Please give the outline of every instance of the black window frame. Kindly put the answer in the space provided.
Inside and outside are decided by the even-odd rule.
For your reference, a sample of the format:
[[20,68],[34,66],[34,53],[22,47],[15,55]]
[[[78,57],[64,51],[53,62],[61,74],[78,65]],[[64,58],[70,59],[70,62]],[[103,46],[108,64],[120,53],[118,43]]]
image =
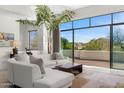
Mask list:
[[[118,68],[113,68],[113,63],[112,65],[113,61],[113,26],[118,25],[124,25],[124,22],[116,23],[113,22],[113,16],[114,14],[124,12],[124,11],[118,11],[120,12],[116,12],[105,14],[99,15],[91,17],[84,18],[82,19],[76,19],[79,20],[88,19],[89,18],[89,27],[75,28],[73,28],[73,22],[77,20],[73,20],[69,22],[72,22],[72,29],[59,30],[62,32],[72,30],[73,32],[72,37],[73,35],[72,41],[73,39],[73,47],[72,52],[73,50],[72,54],[73,52],[72,56],[73,54],[72,59],[74,63],[74,42],[75,44],[74,39],[74,32],[75,30],[84,29],[92,28],[99,27],[109,26],[110,28],[110,68],[112,69],[116,69]],[[92,26],[91,23],[91,18],[102,16],[106,16],[104,15],[110,15],[111,17],[111,23],[110,24],[100,25]],[[67,22],[62,22],[65,23]],[[121,68],[121,70],[122,70],[122,69]]]

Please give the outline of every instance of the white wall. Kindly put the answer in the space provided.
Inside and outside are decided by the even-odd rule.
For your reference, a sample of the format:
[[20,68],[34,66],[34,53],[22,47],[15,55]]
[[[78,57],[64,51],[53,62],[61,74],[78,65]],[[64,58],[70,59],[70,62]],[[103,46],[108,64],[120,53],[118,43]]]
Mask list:
[[42,25],[38,30],[39,32],[38,36],[39,35],[40,44],[39,42],[40,46],[39,44],[39,49],[44,53],[48,53],[48,32],[45,26],[46,25]]
[[28,41],[28,37],[25,37],[29,34],[28,33],[26,30],[26,25],[20,24],[18,25],[20,25],[19,29],[20,37],[20,42],[19,47],[20,45],[20,50],[22,50],[26,48],[27,46],[28,48],[27,44],[28,46],[27,42],[28,43],[27,39]]
[[47,31],[44,25],[43,25],[40,27],[34,27],[30,25],[28,25],[20,24],[20,42],[21,40],[20,45],[20,50],[25,50],[25,48],[29,48],[29,31],[36,30],[38,31],[38,36],[37,36],[39,43],[38,50],[42,51],[40,52],[48,53],[47,44]]
[[29,31],[36,30],[37,30],[37,28],[29,25],[21,24],[20,25],[20,31],[19,29],[20,35],[20,50],[25,50],[25,48],[29,48]]
[[99,15],[111,13],[120,11],[124,11],[124,5],[93,5],[91,6],[87,6],[89,7],[82,8],[75,10],[75,14],[76,13],[73,19],[76,20],[74,19],[79,19],[91,17]]
[[[0,32],[13,33],[14,33],[15,37],[15,40],[19,41],[19,23],[16,22],[17,19],[15,18],[18,18],[12,15],[7,14],[3,15],[5,14],[0,14]],[[6,67],[6,62],[9,57],[9,55],[11,51],[12,47],[0,47],[0,69],[5,69]]]

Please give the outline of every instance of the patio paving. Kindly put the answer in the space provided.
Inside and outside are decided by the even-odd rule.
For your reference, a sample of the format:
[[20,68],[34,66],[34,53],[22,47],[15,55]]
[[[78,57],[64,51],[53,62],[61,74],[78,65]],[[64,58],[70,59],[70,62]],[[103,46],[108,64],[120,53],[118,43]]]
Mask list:
[[106,61],[102,61],[90,60],[85,60],[75,59],[75,63],[79,63],[84,65],[93,66],[101,67],[110,68],[110,62]]

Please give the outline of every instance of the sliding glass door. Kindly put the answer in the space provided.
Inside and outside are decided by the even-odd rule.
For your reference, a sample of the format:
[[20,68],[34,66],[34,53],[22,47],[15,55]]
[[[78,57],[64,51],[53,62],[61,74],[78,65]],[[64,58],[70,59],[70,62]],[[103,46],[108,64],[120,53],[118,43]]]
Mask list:
[[113,54],[112,54],[113,56],[112,59],[113,57],[112,61],[113,59],[112,66],[113,68],[120,69],[124,69],[124,25],[115,25],[117,26],[113,26]]
[[76,30],[74,32],[74,54],[75,62],[77,63],[81,63],[87,65],[96,66],[109,67],[110,51],[109,53],[110,47],[110,27],[108,26],[104,26],[106,27],[99,27],[91,28]]

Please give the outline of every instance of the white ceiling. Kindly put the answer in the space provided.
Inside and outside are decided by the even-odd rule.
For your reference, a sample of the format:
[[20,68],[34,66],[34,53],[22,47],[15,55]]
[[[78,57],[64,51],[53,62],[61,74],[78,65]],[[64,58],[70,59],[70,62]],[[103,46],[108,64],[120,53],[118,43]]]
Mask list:
[[[48,5],[53,12],[56,13],[60,13],[65,10],[75,10],[81,8],[89,6],[87,5]],[[30,6],[30,7],[32,10],[33,12],[35,10],[36,6]]]
[[[26,5],[0,5],[0,15],[2,12],[2,14],[6,13],[5,14],[7,13],[17,15],[24,16],[30,19],[35,19],[35,10],[36,6]],[[89,6],[87,5],[48,5],[53,12],[58,13],[59,13],[63,11],[68,9],[69,10],[75,10],[81,8]]]
[[32,6],[22,5],[0,5],[0,13],[2,11],[7,12],[11,13],[10,12],[17,15],[21,15],[28,16],[32,13],[33,13],[33,12],[30,7]]
[[65,10],[75,10],[81,8],[89,6],[87,5],[49,5],[49,6],[53,12],[54,10],[55,13],[59,13]]

